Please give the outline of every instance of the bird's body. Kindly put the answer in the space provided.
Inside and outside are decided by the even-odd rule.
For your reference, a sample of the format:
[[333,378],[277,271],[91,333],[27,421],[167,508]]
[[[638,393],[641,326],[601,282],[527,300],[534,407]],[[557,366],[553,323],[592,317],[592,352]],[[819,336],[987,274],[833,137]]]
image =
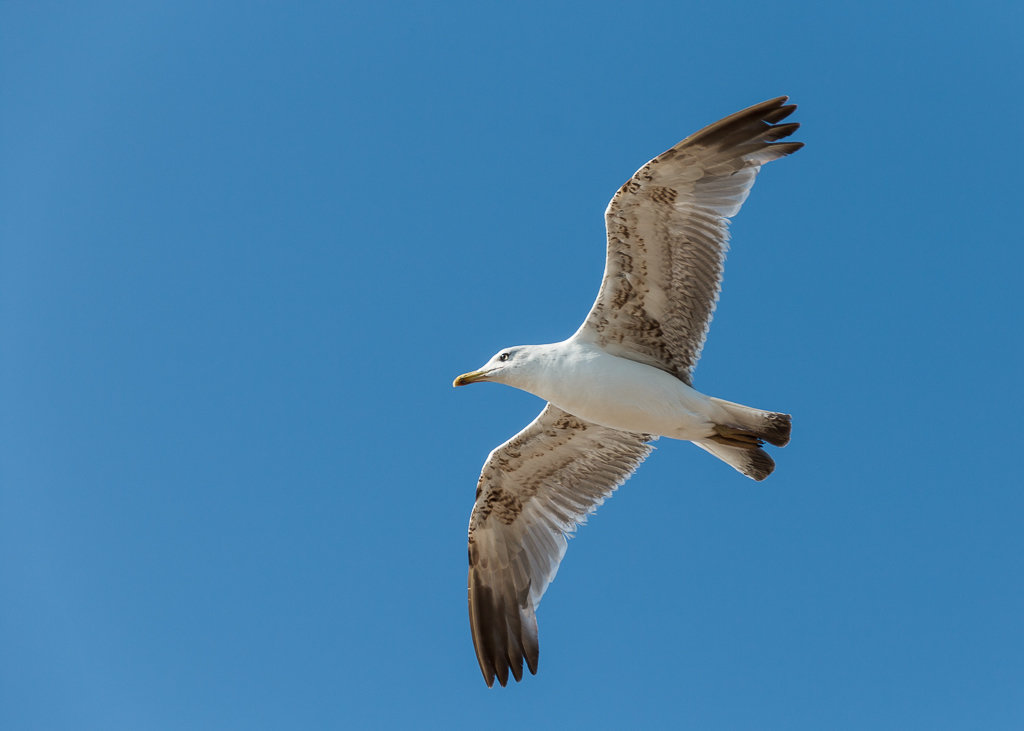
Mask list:
[[613,355],[593,343],[571,338],[560,343],[516,347],[514,357],[523,360],[524,367],[501,382],[531,393],[586,421],[624,431],[649,434],[683,440],[698,440],[713,436],[715,423],[728,420],[724,409],[679,379],[665,371],[647,364]]
[[469,615],[477,657],[487,685],[522,677],[523,664],[536,673],[539,651],[535,611],[562,560],[568,535],[622,483],[651,452],[650,443],[660,437],[689,440],[754,480],[765,479],[775,466],[762,445],[784,446],[790,439],[790,416],[709,397],[692,388],[692,378],[717,300],[728,243],[728,220],[739,211],[762,165],[798,150],[802,143],[779,142],[798,128],[796,123],[779,123],[796,109],[783,96],[745,109],[702,129],[644,165],[616,193],[606,210],[607,250],[605,273],[598,296],[582,326],[567,340],[553,344],[516,346],[499,352],[479,369],[456,378],[454,386],[483,381],[499,382],[533,393],[549,403],[532,423],[489,455],[480,477],[469,529]]

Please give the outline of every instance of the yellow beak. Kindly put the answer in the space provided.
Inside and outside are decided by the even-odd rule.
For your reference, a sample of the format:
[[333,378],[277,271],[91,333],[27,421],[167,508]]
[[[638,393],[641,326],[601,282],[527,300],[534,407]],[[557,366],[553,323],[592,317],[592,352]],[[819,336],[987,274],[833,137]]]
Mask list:
[[478,370],[460,375],[453,381],[453,386],[456,387],[470,384],[481,381],[486,380],[487,371]]

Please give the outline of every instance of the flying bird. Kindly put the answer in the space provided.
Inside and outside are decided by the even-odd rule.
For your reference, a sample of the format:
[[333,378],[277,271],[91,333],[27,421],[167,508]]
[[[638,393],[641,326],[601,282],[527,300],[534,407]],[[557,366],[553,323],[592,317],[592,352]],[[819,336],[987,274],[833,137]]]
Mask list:
[[627,479],[652,450],[651,442],[661,437],[691,441],[753,480],[762,480],[774,470],[774,461],[762,448],[765,442],[782,448],[790,440],[791,416],[709,397],[692,388],[692,378],[717,301],[729,239],[728,221],[740,210],[762,165],[797,151],[803,143],[781,141],[799,128],[797,123],[781,123],[797,108],[784,96],[752,106],[705,127],[644,165],[616,192],[606,210],[607,251],[604,276],[597,298],[581,327],[562,343],[505,347],[479,369],[456,377],[453,386],[489,381],[524,389],[548,402],[536,419],[488,456],[479,479],[468,531],[468,596],[470,624],[478,662],[487,685],[523,679],[523,663],[535,675],[539,652],[536,610],[565,553],[568,535]]

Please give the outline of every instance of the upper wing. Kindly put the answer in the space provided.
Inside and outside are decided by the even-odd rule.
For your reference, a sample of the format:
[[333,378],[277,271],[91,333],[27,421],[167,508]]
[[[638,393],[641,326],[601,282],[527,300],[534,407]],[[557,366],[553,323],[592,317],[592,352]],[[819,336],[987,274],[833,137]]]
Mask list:
[[651,451],[652,435],[624,432],[583,421],[549,404],[531,424],[491,453],[483,467],[470,520],[468,538],[469,567],[468,594],[471,629],[478,660],[487,685],[492,686],[496,675],[501,685],[506,685],[510,668],[516,680],[521,680],[524,658],[532,674],[537,672],[538,640],[535,611],[566,550],[566,537],[618,487],[626,480]]
[[736,214],[748,195],[761,165],[789,154],[804,146],[796,142],[774,143],[797,130],[797,123],[777,124],[797,107],[785,104],[787,97],[780,97],[745,109],[702,129],[647,163],[615,193],[606,211],[607,257],[604,277],[596,302],[575,337],[595,342],[613,354],[663,368],[689,384],[707,333],[719,292],[723,266],[728,244],[728,219]]

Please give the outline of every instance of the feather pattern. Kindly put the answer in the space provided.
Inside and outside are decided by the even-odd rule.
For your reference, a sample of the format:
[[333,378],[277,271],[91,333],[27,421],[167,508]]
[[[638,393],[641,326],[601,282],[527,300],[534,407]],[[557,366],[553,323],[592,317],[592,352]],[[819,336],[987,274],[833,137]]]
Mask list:
[[800,126],[795,123],[777,124],[796,108],[783,96],[740,111],[700,130],[644,165],[617,191],[606,210],[607,254],[604,278],[594,306],[574,337],[597,344],[612,354],[664,369],[690,385],[717,301],[729,239],[728,220],[737,213],[749,193],[761,165],[796,151],[803,143],[776,141],[792,134]]
[[475,649],[484,679],[490,687],[496,677],[501,685],[506,685],[510,673],[520,681],[524,664],[535,674],[538,660],[536,609],[566,550],[568,535],[626,480],[651,451],[651,435],[626,432],[589,423],[549,404],[531,424],[489,454],[478,483],[476,501],[470,519],[468,596],[471,627]]

